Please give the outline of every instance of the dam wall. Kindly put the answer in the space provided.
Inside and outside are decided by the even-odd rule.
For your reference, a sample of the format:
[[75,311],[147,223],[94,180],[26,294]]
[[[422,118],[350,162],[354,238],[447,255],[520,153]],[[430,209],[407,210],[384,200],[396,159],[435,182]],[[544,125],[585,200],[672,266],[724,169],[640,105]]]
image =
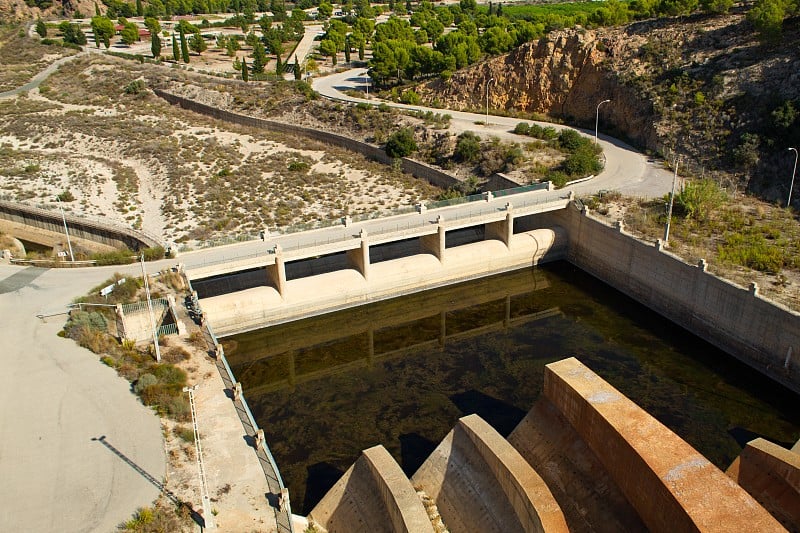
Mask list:
[[660,241],[654,244],[641,241],[626,233],[620,223],[614,228],[574,208],[570,208],[537,216],[534,222],[541,227],[556,225],[566,228],[569,238],[568,260],[578,267],[714,345],[795,392],[800,393],[800,314],[760,296],[757,287],[744,288],[707,272],[705,260],[691,266],[665,250]]
[[203,308],[218,335],[226,336],[267,326],[418,292],[433,288],[532,266],[541,262],[563,259],[566,248],[566,235],[559,227],[510,235],[508,244],[500,240],[492,239],[450,248],[438,247],[441,258],[431,253],[421,253],[411,256],[369,264],[365,254],[361,253],[352,268],[306,277],[288,280],[280,276],[280,267],[269,265],[263,269],[267,285],[203,299]]
[[682,439],[573,357],[546,366],[543,393],[557,408],[595,454],[649,529],[653,531],[785,531],[781,525],[743,489]]
[[310,518],[316,523],[321,525],[330,533],[346,533],[357,530],[362,531],[395,533],[433,533],[434,529],[422,503],[411,483],[395,460],[383,446],[379,445],[363,451],[359,458],[336,483],[310,513]]
[[[116,226],[102,222],[89,220],[69,214],[65,214],[69,232],[71,238],[82,239],[99,243],[116,248],[126,248],[136,251],[142,248],[161,246],[156,238],[135,230]],[[7,201],[0,201],[0,218],[16,223],[50,232],[64,236],[64,224],[60,213]]]

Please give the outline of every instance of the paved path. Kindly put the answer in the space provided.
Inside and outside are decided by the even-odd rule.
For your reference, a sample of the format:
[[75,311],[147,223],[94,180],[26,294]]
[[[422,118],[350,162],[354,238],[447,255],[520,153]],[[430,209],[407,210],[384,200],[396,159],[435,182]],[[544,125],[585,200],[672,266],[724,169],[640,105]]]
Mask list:
[[3,92],[0,92],[0,99],[2,99],[14,97],[23,92],[31,90],[37,87],[51,74],[57,70],[61,65],[91,52],[85,50],[76,54],[58,59],[52,63],[46,68],[31,79],[29,82],[22,86],[15,89]]
[[[150,479],[161,480],[166,469],[159,419],[130,392],[130,385],[112,369],[99,363],[96,355],[57,335],[64,322],[63,314],[44,321],[35,318],[37,314],[64,308],[72,299],[108,277],[120,268],[84,269],[80,271],[33,269],[0,265],[0,360],[3,370],[0,374],[0,427],[0,479],[3,483],[0,511],[0,532],[110,532],[139,506],[150,505],[160,491]],[[118,456],[96,439],[103,437],[125,457]]]

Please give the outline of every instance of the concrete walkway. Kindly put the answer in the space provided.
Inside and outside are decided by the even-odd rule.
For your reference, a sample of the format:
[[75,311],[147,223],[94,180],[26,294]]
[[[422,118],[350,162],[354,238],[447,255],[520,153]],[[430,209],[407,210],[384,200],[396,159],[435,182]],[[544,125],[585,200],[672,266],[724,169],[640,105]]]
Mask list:
[[[44,320],[36,319],[36,314],[62,309],[76,296],[84,293],[121,268],[101,268],[77,272],[0,266],[0,362],[4,371],[0,374],[0,429],[0,477],[3,481],[0,532],[108,532],[130,517],[137,507],[150,505],[158,495],[165,470],[165,460],[159,419],[130,392],[130,385],[112,369],[99,363],[96,355],[57,335],[66,320],[63,315]],[[116,454],[96,438],[104,437],[121,455]]]

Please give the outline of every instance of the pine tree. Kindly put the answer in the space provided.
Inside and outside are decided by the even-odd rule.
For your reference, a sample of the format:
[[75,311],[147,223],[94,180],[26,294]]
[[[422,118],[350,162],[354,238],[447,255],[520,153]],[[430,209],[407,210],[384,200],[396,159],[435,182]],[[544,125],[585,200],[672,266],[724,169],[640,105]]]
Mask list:
[[136,0],[136,12],[139,17],[143,16],[143,8],[142,1],[140,0]]
[[179,52],[174,32],[172,35],[172,46],[173,60],[177,62],[178,60],[179,62]]
[[281,61],[280,55],[276,56],[276,75],[281,76],[283,73],[283,65]]
[[96,2],[94,3],[95,9],[95,14],[96,16],[100,16],[101,14],[100,9],[97,3]]
[[151,33],[151,50],[153,58],[158,58],[161,54],[161,41],[157,33]]
[[47,35],[47,29],[45,23],[40,19],[38,19],[36,25],[35,29],[38,34],[44,39]]
[[255,41],[253,49],[253,73],[258,74],[263,73],[267,62],[267,58],[264,46],[260,41]]
[[242,57],[241,67],[242,73],[242,80],[247,83],[249,78],[248,73],[248,68],[246,62],[246,58]]
[[350,41],[349,36],[349,35],[345,37],[344,51],[345,53],[345,61],[346,63],[350,63],[351,57]]
[[295,80],[300,80],[301,78],[301,66],[298,61],[297,55],[295,55],[295,65],[294,76]]
[[184,63],[190,63],[188,46],[186,41],[185,34],[182,27],[179,34],[180,40],[180,45],[181,55]]
[[365,46],[363,40],[362,40],[359,45],[358,55],[360,61],[363,61],[365,56]]

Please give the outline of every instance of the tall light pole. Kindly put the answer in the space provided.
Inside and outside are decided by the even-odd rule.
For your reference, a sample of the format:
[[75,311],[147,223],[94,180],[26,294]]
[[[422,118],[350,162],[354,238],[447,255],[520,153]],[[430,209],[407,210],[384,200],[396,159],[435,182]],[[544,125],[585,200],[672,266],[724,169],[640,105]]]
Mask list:
[[190,387],[184,387],[183,391],[189,394],[190,409],[193,426],[194,438],[196,449],[196,457],[200,483],[202,507],[203,507],[203,518],[205,529],[216,529],[213,519],[213,514],[208,493],[203,461],[199,430],[198,429],[197,419],[194,398],[194,392],[199,385],[196,384]]
[[671,216],[673,208],[674,198],[677,180],[678,171],[678,167],[680,156],[676,156],[674,174],[672,186],[672,191],[670,195],[668,211],[667,215],[667,219],[665,227],[664,240],[664,244],[668,244],[669,234],[670,230]]
[[611,102],[610,98],[602,101],[597,105],[596,110],[596,118],[595,139],[595,145],[599,144],[598,143],[598,138],[599,116],[599,110],[601,105]]
[[490,78],[486,83],[486,91],[485,89],[486,97],[486,118],[485,125],[487,125],[488,127],[489,121],[489,86],[494,80],[494,78]]
[[62,217],[64,227],[70,255],[70,260],[74,263],[74,257],[69,234],[66,221],[64,211],[61,202],[60,198],[56,195],[56,200],[57,200]]
[[795,161],[793,170],[792,177],[790,184],[789,194],[787,202],[787,208],[791,207],[790,206],[791,200],[793,187],[793,183],[795,178],[797,168],[798,156],[798,151],[795,147],[791,147],[787,149],[795,152]]

